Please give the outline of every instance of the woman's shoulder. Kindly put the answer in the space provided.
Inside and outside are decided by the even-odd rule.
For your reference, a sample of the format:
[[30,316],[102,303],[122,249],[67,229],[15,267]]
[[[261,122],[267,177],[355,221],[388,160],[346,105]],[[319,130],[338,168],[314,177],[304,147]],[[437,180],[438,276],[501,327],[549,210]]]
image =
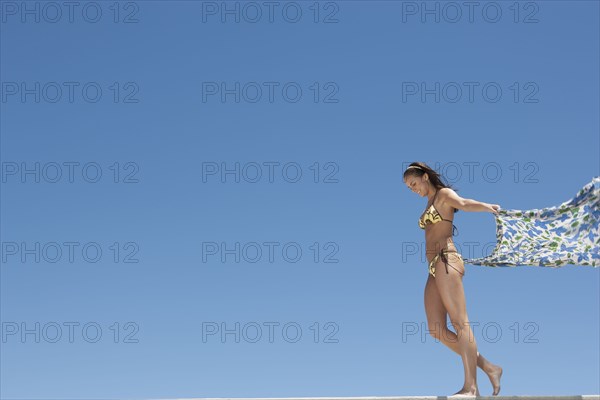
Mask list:
[[456,212],[459,210],[453,207],[452,207],[447,204],[446,200],[451,194],[457,195],[456,191],[452,188],[448,187],[446,187],[438,189],[438,193],[437,197],[438,203],[441,207],[448,207],[452,209],[452,211]]
[[438,196],[445,197],[446,197],[452,193],[456,194],[456,191],[453,189],[449,187],[445,187],[438,189]]

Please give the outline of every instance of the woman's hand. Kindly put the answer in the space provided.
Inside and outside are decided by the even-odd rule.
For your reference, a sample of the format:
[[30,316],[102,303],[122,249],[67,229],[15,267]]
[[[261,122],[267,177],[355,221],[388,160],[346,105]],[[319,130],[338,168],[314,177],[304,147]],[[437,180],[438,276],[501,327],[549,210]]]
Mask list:
[[489,211],[495,214],[496,215],[498,215],[498,211],[501,207],[497,204],[488,204]]

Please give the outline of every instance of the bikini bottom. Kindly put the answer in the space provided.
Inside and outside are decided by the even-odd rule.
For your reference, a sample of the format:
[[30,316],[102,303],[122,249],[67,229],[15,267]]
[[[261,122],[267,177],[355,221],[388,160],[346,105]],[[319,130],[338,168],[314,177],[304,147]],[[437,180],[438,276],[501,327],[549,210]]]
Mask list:
[[435,279],[435,265],[439,258],[441,258],[445,265],[446,273],[449,273],[448,266],[452,267],[454,269],[464,276],[466,274],[449,264],[446,254],[449,253],[455,253],[458,258],[464,263],[462,255],[455,250],[443,249],[437,254],[436,254],[429,264],[429,272]]

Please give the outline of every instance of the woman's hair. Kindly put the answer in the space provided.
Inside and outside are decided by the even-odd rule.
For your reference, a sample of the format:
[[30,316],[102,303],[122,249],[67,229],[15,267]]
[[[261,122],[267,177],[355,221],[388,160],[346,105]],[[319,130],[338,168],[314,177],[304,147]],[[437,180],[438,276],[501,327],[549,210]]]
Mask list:
[[[451,186],[451,185],[444,182],[442,175],[441,175],[426,164],[422,162],[412,162],[407,168],[404,172],[403,176],[403,180],[406,180],[407,177],[413,175],[411,176],[421,177],[427,172],[429,179],[434,187],[438,190],[442,188],[449,188],[455,191],[459,191]],[[454,209],[454,212],[458,212],[458,209]],[[412,166],[416,167],[418,168],[408,168]]]

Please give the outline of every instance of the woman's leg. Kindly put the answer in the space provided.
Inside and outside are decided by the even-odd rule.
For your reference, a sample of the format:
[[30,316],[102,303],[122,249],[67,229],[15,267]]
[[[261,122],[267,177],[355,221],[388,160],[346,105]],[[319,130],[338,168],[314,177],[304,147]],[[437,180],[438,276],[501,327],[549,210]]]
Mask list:
[[[428,278],[426,283],[424,296],[427,321],[430,335],[439,340],[453,351],[459,355],[458,340],[457,335],[448,329],[447,324],[447,311],[440,296],[435,282],[435,278],[428,273]],[[502,372],[502,368],[486,360],[478,351],[477,366],[483,370],[487,375],[493,387],[493,395],[497,395],[500,390],[500,379]]]
[[442,301],[448,313],[451,323],[456,330],[457,342],[457,349],[463,361],[465,378],[463,388],[457,393],[462,393],[475,395],[479,395],[476,372],[478,354],[476,342],[468,318],[466,307],[466,300],[463,285],[462,278],[464,274],[464,264],[460,258],[454,253],[446,254],[448,261],[454,268],[449,267],[447,273],[445,263],[441,256],[436,264],[435,283]]

